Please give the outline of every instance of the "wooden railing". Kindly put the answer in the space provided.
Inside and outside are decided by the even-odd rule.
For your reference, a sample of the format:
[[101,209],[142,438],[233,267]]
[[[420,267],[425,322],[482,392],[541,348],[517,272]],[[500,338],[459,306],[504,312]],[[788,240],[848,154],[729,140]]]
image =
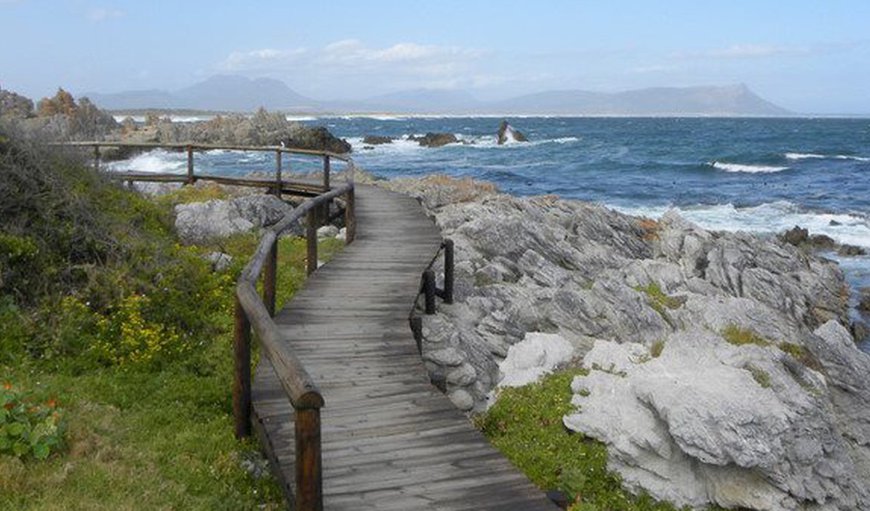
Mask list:
[[[322,475],[320,429],[320,409],[324,404],[324,400],[316,384],[298,359],[283,340],[274,320],[278,247],[279,235],[305,216],[307,219],[308,274],[315,271],[317,263],[317,242],[316,229],[320,216],[318,209],[333,199],[345,195],[346,242],[351,243],[355,237],[356,223],[354,209],[354,184],[350,182],[308,201],[295,209],[280,222],[265,232],[256,251],[240,276],[236,290],[235,327],[234,342],[235,368],[233,403],[236,436],[240,438],[251,434],[251,330],[256,333],[263,353],[271,362],[277,376],[295,411],[295,468],[296,472],[295,511],[322,510]],[[256,283],[263,272],[263,299],[256,292]]]
[[[280,194],[287,182],[282,179],[282,154],[289,153],[323,158],[323,183],[312,189],[316,195],[295,208],[279,222],[264,231],[257,249],[239,277],[235,302],[233,404],[235,434],[239,439],[251,435],[251,344],[252,332],[256,334],[263,355],[268,358],[295,412],[295,457],[296,481],[294,510],[299,511],[323,511],[320,409],[325,405],[323,397],[314,381],[283,339],[275,321],[278,238],[298,221],[306,220],[307,270],[309,275],[317,269],[317,228],[328,219],[329,204],[335,199],[344,196],[345,208],[346,243],[352,243],[356,233],[354,167],[352,159],[340,154],[281,147],[264,147],[188,144],[151,144],[108,142],[74,142],[60,145],[94,148],[94,167],[99,170],[101,147],[123,147],[187,151],[187,174],[160,174],[137,172],[110,172],[110,176],[127,181],[179,182],[190,185],[201,179],[242,186],[271,187]],[[217,149],[247,151],[274,151],[276,155],[275,180],[265,180],[196,174],[194,170],[194,152]],[[346,162],[346,184],[330,189],[331,158]],[[262,273],[262,298],[258,295],[256,287]]]
[[[102,148],[155,149],[163,149],[187,153],[187,166],[185,174],[124,171],[111,172],[109,176],[122,181],[173,182],[192,184],[199,180],[216,182],[222,184],[256,187],[273,188],[277,192],[287,185],[291,185],[290,189],[305,195],[315,195],[330,189],[331,159],[345,162],[348,174],[347,180],[353,182],[354,165],[351,158],[343,154],[279,146],[252,146],[238,145],[142,143],[130,142],[95,141],[83,141],[81,142],[67,142],[58,145],[93,149],[93,165],[96,170],[101,169],[102,157]],[[225,150],[255,152],[271,152],[275,153],[274,180],[234,177],[196,173],[194,156],[198,151]],[[314,188],[309,183],[289,182],[284,179],[285,170],[283,159],[283,154],[292,154],[322,158],[322,183]]]

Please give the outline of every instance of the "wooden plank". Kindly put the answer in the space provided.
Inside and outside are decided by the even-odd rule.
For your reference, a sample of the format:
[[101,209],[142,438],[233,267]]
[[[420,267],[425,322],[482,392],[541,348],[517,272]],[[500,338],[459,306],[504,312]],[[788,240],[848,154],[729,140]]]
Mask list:
[[[543,494],[498,453],[445,396],[432,387],[410,329],[409,316],[419,295],[422,272],[433,262],[441,245],[440,233],[414,199],[372,187],[359,186],[355,192],[356,240],[306,281],[305,286],[275,318],[278,334],[316,383],[325,401],[321,414],[323,490],[325,508],[341,510],[482,509],[555,510]],[[267,361],[257,368],[253,394],[256,427],[268,438],[271,461],[287,489],[295,475],[295,415]]]

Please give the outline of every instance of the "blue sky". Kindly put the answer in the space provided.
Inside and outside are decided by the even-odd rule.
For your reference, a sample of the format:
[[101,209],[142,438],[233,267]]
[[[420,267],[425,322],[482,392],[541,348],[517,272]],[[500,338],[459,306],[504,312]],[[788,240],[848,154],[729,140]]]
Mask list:
[[870,0],[788,1],[502,1],[445,0],[421,3],[402,1],[249,2],[66,0],[0,0],[0,86],[34,97],[46,96],[61,86],[76,93],[158,88],[176,90],[215,74],[278,77],[300,93],[319,99],[353,99],[407,89],[432,88],[468,89],[477,97],[498,99],[517,94],[556,89],[614,91],[653,86],[722,85],[744,83],[765,98],[792,110],[808,113],[870,113]]

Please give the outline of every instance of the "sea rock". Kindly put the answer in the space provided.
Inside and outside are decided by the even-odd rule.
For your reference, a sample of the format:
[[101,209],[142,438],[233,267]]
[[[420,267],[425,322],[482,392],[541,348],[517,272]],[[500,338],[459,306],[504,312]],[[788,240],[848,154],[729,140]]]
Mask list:
[[808,241],[810,245],[815,249],[820,250],[831,250],[836,249],[837,245],[836,241],[832,238],[826,235],[822,234],[815,234],[810,236]]
[[861,312],[866,313],[870,313],[870,287],[864,287],[859,290],[859,298],[857,308]]
[[388,136],[368,135],[363,138],[363,143],[371,146],[378,145],[389,144],[393,142],[393,138]]
[[867,251],[862,247],[857,246],[853,245],[843,244],[838,250],[838,255],[843,256],[860,256],[867,255]]
[[527,137],[513,127],[504,119],[501,123],[497,133],[497,141],[498,145],[503,145],[507,143],[518,142],[526,142],[528,141]]
[[785,232],[782,236],[783,241],[784,241],[795,246],[799,246],[807,242],[809,238],[809,234],[808,230],[799,226],[795,226],[795,227]]
[[203,243],[235,234],[249,231],[276,223],[294,208],[272,195],[263,195],[244,196],[228,200],[212,200],[205,202],[177,205],[175,209],[176,218],[175,226],[181,240],[185,243]]
[[453,133],[434,133],[430,132],[420,137],[408,136],[408,140],[417,142],[421,146],[435,148],[449,144],[458,143],[458,139]]

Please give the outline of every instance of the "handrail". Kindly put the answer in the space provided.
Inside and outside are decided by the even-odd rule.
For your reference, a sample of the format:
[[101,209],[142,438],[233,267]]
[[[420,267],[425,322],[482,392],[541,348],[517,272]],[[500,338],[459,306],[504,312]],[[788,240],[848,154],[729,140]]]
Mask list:
[[[355,237],[354,182],[349,182],[305,202],[286,215],[283,219],[265,231],[256,250],[240,275],[236,289],[235,328],[234,343],[235,365],[233,400],[236,436],[240,438],[251,435],[251,364],[250,350],[252,329],[256,333],[264,354],[271,362],[282,387],[295,411],[295,466],[296,474],[295,509],[299,511],[323,511],[320,408],[324,406],[324,397],[302,363],[283,340],[280,332],[272,317],[275,311],[278,240],[281,234],[303,218],[307,218],[308,273],[315,271],[317,263],[317,242],[316,227],[326,215],[322,212],[332,199],[345,195],[346,242],[351,243]],[[263,273],[263,297],[258,296],[255,285]]]
[[271,152],[278,151],[285,153],[319,156],[326,156],[346,162],[352,162],[352,158],[343,153],[279,146],[260,146],[184,143],[129,142],[123,141],[73,141],[57,143],[55,145],[75,147],[123,147],[159,149],[160,148],[182,150],[190,148],[194,150],[227,150]]

